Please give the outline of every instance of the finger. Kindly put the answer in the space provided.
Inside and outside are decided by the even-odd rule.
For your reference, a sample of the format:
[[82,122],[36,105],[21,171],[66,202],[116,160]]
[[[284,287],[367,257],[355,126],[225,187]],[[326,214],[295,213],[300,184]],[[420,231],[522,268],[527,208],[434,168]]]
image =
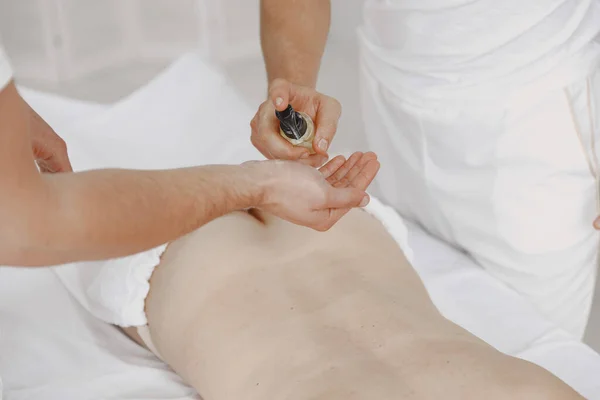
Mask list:
[[314,217],[314,222],[310,226],[311,228],[316,230],[322,232],[329,230],[337,221],[332,218],[332,213],[330,209],[323,209],[319,210],[315,210],[313,213]]
[[265,120],[265,116],[268,112],[265,111],[265,103],[262,103],[257,112],[254,116],[250,123],[251,131],[251,135],[250,140],[252,144],[265,158],[270,159],[274,158],[270,153],[266,143],[265,137],[266,137],[265,131],[268,131],[268,129],[265,130],[260,123],[261,121]]
[[301,156],[301,158],[297,160],[306,165],[308,165],[314,168],[318,168],[322,166],[327,162],[328,158],[327,154],[323,155],[319,154],[312,154],[307,157]]
[[[337,209],[330,209],[330,213],[328,222],[331,226],[341,219],[341,218],[351,210],[351,208],[339,208]],[[368,194],[365,194],[361,201],[357,207],[363,207],[367,206],[370,201],[370,198]]]
[[264,155],[273,159],[278,159],[297,160],[303,156],[309,157],[309,150],[303,147],[294,146],[282,137],[279,132],[279,122],[275,116],[274,111],[271,107],[264,107],[259,117],[258,125],[259,127],[258,133],[253,142],[256,148]]
[[268,150],[264,144],[263,141],[258,138],[258,136],[253,133],[251,137],[251,142],[254,147],[267,159],[274,159],[274,158]]
[[329,183],[333,185],[337,182],[343,179],[346,175],[362,157],[362,152],[354,152],[348,159],[334,174],[327,179]]
[[331,209],[329,215],[328,219],[326,223],[326,230],[333,226],[336,223],[346,214],[350,211],[350,208],[346,208],[344,209]]
[[46,160],[50,168],[54,170],[54,172],[72,172],[72,167],[68,156],[68,152],[66,144],[64,140],[57,135],[55,133],[53,142],[52,151],[49,159]]
[[293,88],[292,84],[286,80],[278,78],[274,80],[271,84],[269,88],[269,97],[277,111],[282,111],[288,106],[291,96],[291,92]]
[[378,160],[370,160],[364,167],[360,169],[359,173],[351,180],[349,185],[354,188],[361,190],[366,190],[372,182],[377,174],[380,168],[380,164]]
[[598,217],[594,222],[594,227],[596,230],[600,230],[600,217]]
[[345,157],[340,155],[335,157],[324,165],[319,170],[325,179],[329,178],[330,176],[336,172],[339,168],[343,166],[346,161]]
[[271,160],[275,158],[269,153],[268,150],[260,148],[260,147],[253,143],[255,146],[259,151],[265,158]]
[[67,160],[59,160],[55,158],[51,158],[46,160],[38,160],[37,164],[38,164],[41,172],[46,173],[71,172],[72,172],[72,168],[70,163],[67,158]]
[[269,152],[269,150],[264,143],[264,141],[259,139],[258,137],[253,134],[252,134],[251,138],[251,142],[254,147],[267,159],[274,159],[273,155]]
[[269,154],[275,159],[296,160],[302,159],[308,161],[309,157],[309,154],[306,148],[294,146],[278,135],[277,136],[273,135],[274,136],[267,139],[266,138],[264,147],[268,150]]
[[342,180],[349,184],[356,178],[365,166],[370,161],[377,161],[377,156],[373,152],[369,152],[364,154],[361,158],[347,173]]
[[[324,231],[329,229],[336,223],[346,214],[352,209],[350,208],[337,208],[333,209],[329,209],[329,214],[326,220],[322,222],[319,230]],[[369,195],[365,193],[357,207],[365,207],[370,201]]]
[[54,172],[48,165],[44,160],[36,160],[36,163],[41,173],[50,173]]
[[37,164],[41,167],[40,168],[41,172],[47,173],[51,173],[62,172],[62,169],[60,165],[52,160],[53,159],[49,159]]
[[327,152],[335,134],[336,134],[339,119],[341,115],[341,104],[336,100],[330,97],[323,96],[318,105],[315,121],[316,130],[315,137],[313,141],[313,147],[316,152],[322,154]]
[[378,158],[375,152],[370,151],[365,153],[364,153],[362,158],[361,161],[365,163],[371,160],[377,160]]
[[67,157],[57,163],[55,172],[73,172],[73,170],[72,166],[68,157]]
[[331,209],[351,208],[360,206],[361,203],[367,194],[362,190],[355,188],[351,187],[345,188],[335,188],[331,187],[330,191],[328,192],[327,201],[325,207]]
[[68,157],[66,149],[53,154],[51,158],[46,160],[48,167],[54,172],[73,172],[72,166]]
[[46,136],[47,143],[42,146],[37,146],[34,150],[34,155],[39,166],[42,172],[72,172],[72,167],[69,158],[65,142],[61,138],[54,134],[54,136]]

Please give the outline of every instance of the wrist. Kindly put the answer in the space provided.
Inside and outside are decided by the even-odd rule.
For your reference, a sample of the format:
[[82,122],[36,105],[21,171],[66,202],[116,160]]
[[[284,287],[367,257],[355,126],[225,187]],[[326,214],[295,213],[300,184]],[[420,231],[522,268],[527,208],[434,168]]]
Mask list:
[[239,176],[243,182],[241,184],[244,188],[245,196],[247,200],[244,208],[259,208],[264,205],[268,196],[270,182],[268,171],[264,164],[271,162],[269,161],[248,161],[240,165],[240,169]]
[[248,191],[251,202],[247,207],[262,208],[269,203],[273,189],[275,185],[274,180],[274,168],[276,168],[276,164],[282,162],[277,160],[266,160],[264,161],[251,161],[243,163],[241,166],[247,185],[250,189]]
[[268,84],[267,93],[268,93],[274,81],[278,79],[282,79],[290,83],[298,86],[316,89],[317,81],[317,74],[312,74],[308,73],[306,74],[292,73],[287,74],[281,74],[273,77],[269,76],[268,80]]

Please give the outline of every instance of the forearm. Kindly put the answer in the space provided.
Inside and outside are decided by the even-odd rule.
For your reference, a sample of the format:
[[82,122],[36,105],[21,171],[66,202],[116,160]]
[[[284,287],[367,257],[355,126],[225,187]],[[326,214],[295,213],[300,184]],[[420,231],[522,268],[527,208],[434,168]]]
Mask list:
[[277,78],[283,78],[291,82],[315,88],[321,60],[325,47],[330,24],[331,5],[329,0],[261,0],[261,44],[269,82]]
[[261,194],[258,185],[252,181],[244,166],[206,166],[186,169],[160,171],[102,170],[71,174],[45,175],[39,193],[23,199],[16,209],[12,245],[5,251],[0,264],[37,266],[58,264],[75,261],[112,258],[136,253],[175,239],[199,227],[213,219],[232,211],[258,205]]

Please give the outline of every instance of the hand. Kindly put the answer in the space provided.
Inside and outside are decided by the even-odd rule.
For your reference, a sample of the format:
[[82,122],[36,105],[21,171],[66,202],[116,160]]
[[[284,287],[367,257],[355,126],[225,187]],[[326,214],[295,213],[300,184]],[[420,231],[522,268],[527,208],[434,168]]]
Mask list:
[[367,206],[369,198],[365,191],[376,175],[379,169],[379,163],[375,154],[370,152],[365,154],[358,152],[352,155],[348,160],[341,156],[336,157],[330,161],[318,170],[297,162],[285,161],[255,161],[244,164],[250,168],[255,168],[260,171],[258,176],[265,184],[263,200],[258,208],[262,209],[290,222],[312,228],[319,231],[325,231],[332,227],[336,222],[352,208]]
[[[336,132],[338,121],[341,115],[341,105],[336,99],[322,94],[311,88],[296,85],[282,79],[277,79],[272,82],[269,92],[269,99],[260,106],[251,123],[252,132],[251,139],[253,144],[266,158],[271,159],[298,160],[315,168],[321,165],[328,160],[327,152]],[[276,110],[283,111],[289,104],[297,111],[301,111],[309,115],[313,120],[316,129],[313,147],[315,154],[310,155],[306,148],[293,146],[279,134],[279,122],[275,115]]]
[[54,131],[33,109],[30,108],[30,127],[32,147],[35,160],[42,173],[72,172],[72,167],[68,156],[66,144],[63,139],[58,136]]

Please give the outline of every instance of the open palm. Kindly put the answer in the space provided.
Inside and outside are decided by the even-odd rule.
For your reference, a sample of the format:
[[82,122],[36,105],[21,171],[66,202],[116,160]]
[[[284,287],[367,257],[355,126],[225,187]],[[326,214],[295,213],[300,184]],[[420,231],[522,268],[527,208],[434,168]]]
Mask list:
[[299,162],[279,160],[253,161],[242,164],[251,171],[256,182],[262,182],[265,188],[259,208],[287,221],[321,231],[329,229],[352,208],[366,206],[369,200],[366,190],[379,170],[379,163],[375,154],[358,152],[351,155],[347,160],[342,156],[335,157],[318,170]]
[[[328,183],[335,188],[343,188],[352,187],[362,190],[366,190],[377,174],[380,168],[380,164],[375,153],[371,152],[364,153],[360,152],[354,152],[347,160],[342,156],[335,157],[324,165],[319,170]],[[336,222],[345,214],[350,210],[348,209],[329,209],[329,219]]]

